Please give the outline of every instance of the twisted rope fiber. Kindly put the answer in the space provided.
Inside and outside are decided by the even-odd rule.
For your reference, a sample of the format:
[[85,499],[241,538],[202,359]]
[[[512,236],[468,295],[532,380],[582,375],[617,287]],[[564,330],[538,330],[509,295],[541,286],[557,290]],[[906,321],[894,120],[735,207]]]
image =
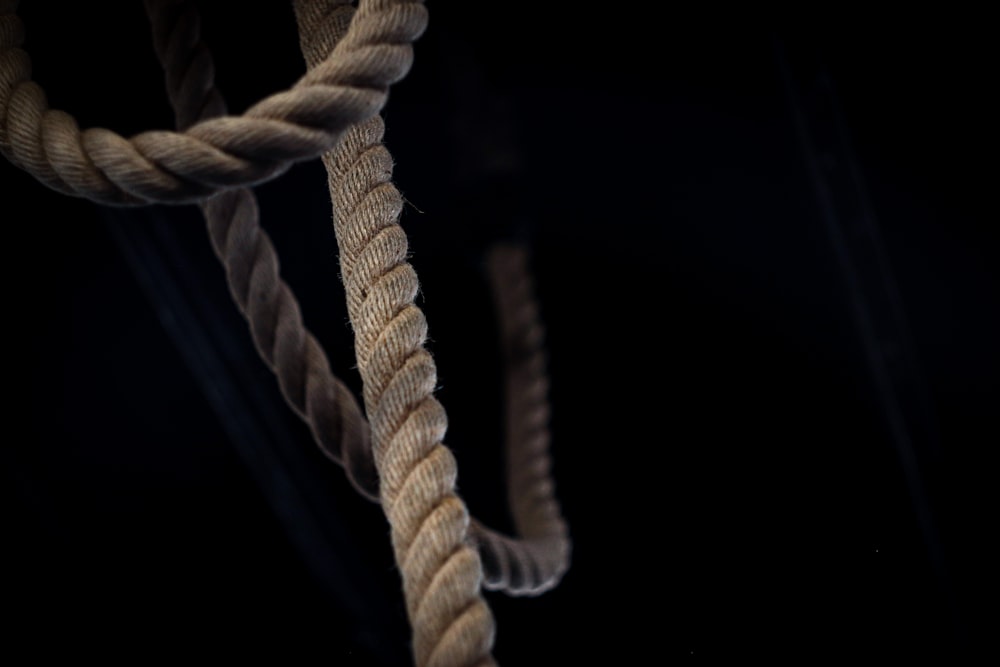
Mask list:
[[[508,500],[519,538],[505,536],[472,518],[468,534],[481,553],[484,570],[483,587],[513,595],[538,595],[556,586],[568,568],[570,552],[568,532],[555,499],[548,454],[548,405],[542,330],[528,272],[526,251],[502,245],[493,251],[488,266],[506,351],[507,418]],[[340,253],[341,273],[345,283],[349,314],[355,330],[357,355],[366,393],[366,403],[381,391],[381,379],[369,367],[370,350],[382,334],[385,324],[364,314],[364,305],[379,280],[403,264],[407,252],[406,237],[397,223],[403,200],[391,181],[392,159],[382,142],[385,127],[379,115],[349,129],[336,149],[322,157],[329,175],[335,227]],[[303,51],[308,64],[319,62],[350,23],[350,2],[296,2]],[[374,428],[379,414],[368,410]],[[421,346],[427,332],[418,335]],[[376,258],[365,263],[364,256]],[[361,262],[362,272],[354,270]]]
[[[273,368],[287,402],[310,426],[315,440],[328,457],[345,467],[350,482],[368,499],[378,501],[378,481],[367,428],[353,395],[331,372],[323,350],[303,324],[295,296],[279,276],[277,256],[266,232],[260,227],[255,195],[247,188],[222,193],[202,205],[215,252],[224,264],[233,299],[249,322],[260,356]],[[165,70],[168,93],[180,128],[225,112],[225,104],[215,85],[212,56],[201,39],[199,16],[193,4],[182,0],[146,0],[156,52]],[[552,530],[523,529],[532,539],[511,539],[474,520],[470,529],[484,562],[484,587],[514,595],[535,595],[555,587],[568,565],[568,544],[561,521],[555,521]],[[488,262],[507,349],[521,348],[523,361],[542,355],[542,335],[536,335],[538,316],[523,251],[511,249],[494,254],[520,260]],[[544,373],[536,358],[532,366],[542,376],[523,388],[537,387],[535,392],[522,391],[517,382],[508,381],[508,452],[541,437],[547,438],[546,422],[547,409]],[[509,499],[532,497],[531,490],[511,485]],[[508,376],[521,375],[515,358],[508,354]],[[345,30],[350,21],[351,9],[336,14]],[[548,463],[525,460],[526,469],[547,468]],[[341,263],[350,271],[351,255],[342,252]],[[518,430],[521,423],[535,424],[533,433]],[[546,457],[546,445],[533,447],[538,457]],[[516,526],[524,522],[520,511],[513,509]],[[319,44],[324,51],[333,47],[328,44]],[[551,489],[551,482],[539,482]]]
[[[350,390],[331,372],[326,355],[315,337],[305,328],[297,300],[288,285],[280,278],[278,256],[267,233],[260,226],[256,196],[250,189],[242,188],[223,192],[199,205],[205,218],[214,251],[224,266],[231,296],[248,322],[257,351],[274,373],[286,402],[310,427],[314,439],[327,456],[344,467],[351,484],[366,497],[377,501],[378,478],[370,452],[369,432],[358,404]],[[164,69],[169,99],[174,110],[178,129],[226,113],[225,103],[214,83],[214,60],[201,37],[200,14],[189,0],[144,0],[152,28],[154,48]]]
[[[413,303],[419,287],[415,270],[406,260],[408,245],[406,235],[397,222],[403,200],[391,182],[391,160],[377,160],[372,169],[356,168],[360,155],[351,150],[357,137],[389,158],[381,144],[382,122],[377,116],[349,131],[344,142],[349,148],[322,156],[329,174],[343,174],[348,189],[343,194],[331,177],[331,197],[334,203],[334,226],[341,254],[341,268],[350,319],[354,327],[356,356],[363,383],[363,397],[371,428],[373,453],[380,478],[380,495],[389,523],[396,560],[400,567],[407,610],[413,631],[413,652],[417,665],[452,667],[495,664],[491,654],[495,631],[494,617],[481,593],[483,574],[479,552],[468,537],[469,513],[456,491],[457,467],[453,454],[443,443],[448,421],[444,408],[432,394],[437,384],[436,365],[424,346],[428,327],[422,311]],[[342,35],[352,7],[346,2],[294,2],[303,54],[309,67],[316,66]],[[350,166],[342,170],[337,163],[345,158]]]
[[473,519],[473,534],[480,543],[484,559],[497,558],[499,562],[486,564],[486,570],[502,573],[486,587],[513,589],[515,593],[536,595],[557,585],[568,568],[571,548],[567,525],[561,514],[551,473],[549,418],[547,363],[543,342],[544,334],[531,276],[527,249],[513,244],[498,244],[488,253],[487,266],[500,326],[505,365],[506,453],[507,496],[515,529],[520,538],[515,540],[486,529]]
[[[304,329],[294,296],[278,276],[277,259],[269,240],[259,226],[255,199],[249,190],[228,191],[202,204],[216,252],[225,263],[233,298],[250,321],[258,351],[277,374],[286,399],[299,415],[309,423],[318,442],[331,457],[344,464],[354,485],[371,498],[375,482],[366,437],[365,423],[352,396],[330,372],[325,356],[315,339]],[[180,128],[225,113],[225,106],[214,87],[211,58],[200,39],[196,14],[178,10],[179,2],[146,2],[151,12],[159,10],[159,18],[154,18],[154,41],[167,73],[168,86]],[[547,583],[519,588],[517,582],[497,587],[516,594],[538,592],[554,585],[564,569],[568,550],[564,524],[558,518],[558,508],[548,492],[551,502],[536,503],[537,507],[548,506],[549,525],[555,525],[555,548],[537,552],[529,544],[521,550],[538,561],[524,566]],[[474,523],[473,532],[483,532],[478,544],[488,557],[490,549],[517,552],[521,542],[497,535]],[[457,655],[455,649],[436,653],[432,664],[467,664],[449,661]],[[545,557],[554,553],[563,553],[563,565],[546,570]],[[0,21],[0,42],[17,40],[6,29],[17,24]],[[543,535],[522,522],[516,521],[522,533]],[[0,1],[0,14],[17,4]],[[512,560],[502,554],[489,562]],[[544,404],[544,391],[532,394]],[[551,483],[543,480],[540,488],[551,488]],[[547,492],[536,491],[537,497],[543,500]],[[511,477],[511,490],[518,488]],[[439,653],[445,662],[434,659]]]
[[[455,488],[457,471],[454,457],[443,441],[448,424],[444,408],[432,394],[437,384],[436,366],[426,348],[427,322],[414,301],[418,288],[416,273],[406,259],[408,241],[397,224],[385,225],[385,217],[394,218],[399,212],[399,203],[388,203],[388,217],[374,212],[366,204],[353,208],[355,214],[342,219],[358,242],[353,252],[343,253],[357,257],[351,269],[342,271],[348,298],[348,308],[355,331],[355,350],[363,383],[363,396],[372,432],[372,447],[381,482],[381,499],[391,526],[392,542],[401,567],[408,612],[415,631],[414,650],[419,665],[491,664],[488,653],[493,642],[493,618],[479,592],[482,582],[482,565],[477,551],[468,539],[469,515]],[[368,122],[366,128],[381,124]]]
[[[467,521],[461,501],[453,493],[451,497],[429,496],[421,491],[454,483],[455,474],[453,460],[450,470],[429,469],[430,476],[411,493],[391,493],[381,484],[384,509],[389,501],[431,500],[434,504],[417,523],[402,523],[388,510],[394,543],[399,544],[399,534],[407,534],[414,550],[397,549],[396,557],[403,574],[404,590],[413,623],[414,649],[417,665],[450,665],[493,664],[488,652],[493,638],[492,618],[484,601],[478,597],[480,571],[478,553],[471,546],[459,544]],[[290,363],[299,377],[308,368],[305,359],[315,362],[322,351],[311,336],[305,335],[291,291],[277,276],[277,262],[273,249],[262,234],[234,236],[231,231],[239,228],[235,221],[252,221],[243,229],[258,230],[256,208],[240,204],[252,203],[252,194],[245,190],[223,195],[230,206],[219,206],[220,196],[203,205],[217,253],[225,259],[232,292],[250,319],[259,352],[274,366],[287,400],[297,407],[309,392],[308,375],[303,392],[294,392],[304,385],[287,383],[280,371]],[[186,85],[192,68],[180,58],[193,53],[196,58],[205,51],[179,40],[171,43],[171,34],[198,35],[190,24],[185,31],[169,30],[167,10],[177,8],[173,3],[147,2],[155,26],[154,42],[167,74],[168,88],[178,118],[189,118],[200,108],[204,114],[219,110],[221,97],[199,95],[205,88]],[[257,298],[246,302],[237,273],[230,269],[255,250],[248,288]],[[380,459],[376,448],[375,464],[382,478],[394,463],[395,452]],[[278,311],[276,330],[257,326],[263,311],[273,312]],[[180,15],[191,21],[192,11]],[[324,365],[324,376],[330,377],[329,369]],[[258,299],[264,304],[254,312]],[[276,344],[274,351],[268,343]]]
[[21,47],[25,40],[24,26],[16,14],[18,0],[0,0],[0,151],[11,162],[54,190],[108,204],[122,206],[152,203],[195,203],[221,191],[256,184],[272,179],[298,161],[314,158],[335,145],[348,126],[376,115],[386,103],[389,86],[403,78],[412,66],[412,43],[425,31],[427,16],[422,0],[361,0],[345,36],[325,58],[287,90],[264,99],[239,116],[221,116],[202,119],[181,132],[147,131],[126,139],[107,129],[95,128],[81,131],[71,115],[49,108],[43,88],[31,80],[31,59]]
[[[158,52],[167,72],[168,85],[178,119],[191,118],[194,110],[202,109],[202,115],[221,104],[221,99],[213,89],[206,93],[207,101],[195,97],[185,100],[180,96],[186,91],[201,91],[208,87],[204,83],[204,79],[192,78],[197,76],[191,63],[209,61],[205,53],[198,48],[192,47],[179,39],[174,43],[180,43],[195,53],[187,61],[176,62],[184,53],[184,49],[174,46],[166,39],[164,27],[170,24],[164,17],[154,18],[154,24],[159,27],[154,36]],[[226,192],[222,197],[218,197],[210,202],[204,209],[210,222],[213,240],[220,257],[231,255],[226,249],[230,236],[226,231],[232,229],[233,213],[239,209],[238,205],[222,213],[224,204],[231,194]],[[296,326],[284,328],[284,331],[292,333],[292,339],[301,339],[296,335],[302,328],[293,297],[287,288],[282,283],[278,292],[295,316],[293,319]],[[266,256],[269,261],[262,262],[272,270],[266,273],[270,278],[264,283],[273,288],[277,278],[276,263],[273,259],[273,251],[262,232],[257,238],[260,243],[255,247],[267,250]],[[298,407],[296,399],[288,394],[287,388],[291,383],[280,375],[280,365],[278,371],[286,397],[294,407]],[[240,217],[244,220],[251,219],[253,229],[257,229],[256,212],[255,207],[247,207],[251,214]],[[238,197],[252,203],[252,193],[245,190],[232,194],[234,198]],[[261,336],[257,334],[255,338],[263,357],[270,359],[266,346],[260,343]],[[498,536],[485,544],[505,545],[510,541]],[[310,351],[321,354],[321,350],[309,336]],[[319,377],[330,377],[328,368],[324,362]],[[235,295],[240,295],[240,288],[235,284],[240,281],[231,279]],[[185,72],[190,82],[174,74],[176,72]],[[175,35],[179,33],[175,26],[173,30],[166,31],[168,35]],[[151,3],[163,7],[172,6],[168,3]],[[340,391],[337,396],[350,396],[346,392]],[[256,335],[261,327],[255,325],[253,328]],[[189,27],[186,33],[197,33],[194,29]],[[248,234],[240,234],[238,238],[247,238]],[[238,302],[242,305],[245,301],[237,296]],[[232,277],[236,275],[231,269],[228,273]],[[232,267],[235,263],[228,261],[227,266]],[[500,557],[499,561],[511,560]],[[487,535],[491,534],[484,530]]]

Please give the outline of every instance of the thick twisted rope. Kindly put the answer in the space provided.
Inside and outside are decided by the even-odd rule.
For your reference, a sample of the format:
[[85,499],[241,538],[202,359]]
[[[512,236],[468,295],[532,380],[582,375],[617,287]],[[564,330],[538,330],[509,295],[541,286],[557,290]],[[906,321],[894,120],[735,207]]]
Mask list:
[[[378,483],[367,427],[354,397],[331,372],[323,350],[303,324],[296,298],[279,276],[278,258],[266,232],[260,227],[255,195],[247,188],[224,193],[202,204],[215,252],[224,265],[233,299],[249,322],[260,356],[273,368],[288,404],[311,428],[317,444],[333,460],[343,466],[354,487],[370,500],[378,501]],[[517,355],[507,354],[507,448],[509,461],[521,460],[525,470],[548,470],[546,417],[548,411],[539,320],[523,251],[512,248],[496,251],[488,264],[506,350],[521,350]],[[507,537],[474,520],[470,529],[484,562],[484,587],[513,595],[536,595],[556,586],[568,566],[569,546],[564,523],[558,517],[550,478],[544,473],[533,489],[513,482],[525,476],[508,472],[509,498],[521,539]],[[225,112],[225,103],[214,84],[212,57],[201,38],[199,15],[190,1],[146,0],[156,52],[165,69],[168,93],[180,128]],[[555,518],[540,525],[524,510],[527,497],[555,509]],[[354,260],[348,253],[341,253],[342,267],[349,272]],[[337,12],[345,30],[351,12]],[[333,48],[320,42],[317,49]],[[525,368],[534,373],[523,379]]]
[[[520,472],[508,471],[509,499],[520,539],[504,536],[473,520],[470,532],[472,539],[480,545],[486,568],[484,587],[513,594],[537,594],[556,586],[569,564],[569,541],[565,524],[560,516],[549,471],[547,382],[544,371],[543,337],[524,253],[513,247],[503,246],[495,250],[488,264],[506,351],[519,350],[519,354],[507,353],[507,454],[512,466],[520,466]],[[401,196],[391,182],[392,160],[381,141],[384,130],[380,116],[349,129],[339,147],[322,157],[329,173],[342,273],[347,288],[348,306],[357,339],[359,366],[380,333],[378,324],[361,314],[375,274],[406,254],[405,237],[396,222],[402,206]],[[349,24],[351,10],[348,2],[297,2],[303,50],[308,63],[318,62]],[[387,253],[369,265],[369,275],[356,273],[361,254]]]
[[[455,490],[457,472],[455,458],[443,442],[448,423],[444,408],[433,395],[437,382],[435,363],[424,346],[428,326],[421,310],[413,303],[419,286],[415,270],[406,260],[408,245],[404,231],[395,221],[401,206],[389,191],[381,215],[367,202],[346,203],[348,215],[336,216],[351,233],[338,235],[346,256],[355,258],[341,265],[349,309],[355,332],[355,351],[362,380],[364,401],[371,429],[373,451],[381,482],[381,501],[389,519],[396,558],[401,567],[408,612],[415,631],[414,650],[418,665],[447,665],[488,664],[493,638],[493,617],[481,596],[482,566],[478,552],[468,538],[469,514]],[[381,123],[368,120],[363,128],[377,133]],[[454,656],[451,646],[463,652]]]
[[[478,550],[468,537],[470,514],[455,489],[458,468],[452,452],[442,443],[448,426],[445,410],[433,394],[437,383],[436,365],[424,346],[427,336],[426,318],[414,302],[419,286],[415,270],[407,261],[408,237],[397,222],[403,198],[392,184],[387,151],[381,146],[382,122],[378,116],[349,129],[343,141],[347,147],[322,156],[331,178],[335,230],[341,255],[341,272],[347,295],[347,305],[355,336],[355,349],[371,431],[373,453],[380,478],[380,497],[389,522],[396,561],[400,567],[408,615],[413,629],[413,650],[417,665],[465,666],[495,664],[491,655],[495,629],[493,615],[481,593],[483,572]],[[303,55],[310,68],[320,63],[327,53],[323,49],[337,43],[350,19],[351,6],[346,2],[297,2],[295,6]],[[355,165],[371,149],[377,154],[370,169]],[[333,174],[344,174],[343,183],[333,180]]]
[[[427,456],[423,477],[418,473],[411,491],[399,491],[381,483],[381,497],[389,519],[413,630],[413,649],[417,665],[458,666],[493,663],[489,653],[493,638],[493,621],[486,604],[479,595],[481,568],[477,550],[463,542],[469,516],[457,495],[436,492],[454,485],[456,467],[447,450],[439,446],[437,456]],[[278,277],[276,254],[259,226],[252,193],[246,189],[222,194],[202,206],[216,251],[225,264],[232,294],[250,322],[258,351],[277,373],[285,399],[307,420],[329,413],[330,403],[308,400],[312,396],[329,399],[348,395],[332,378],[325,363],[313,374],[323,350],[304,329],[292,292]],[[221,97],[194,85],[191,56],[205,58],[191,6],[153,0],[146,5],[155,26],[154,41],[168,78],[168,90],[178,119],[191,119],[221,110]],[[383,479],[398,465],[399,455],[394,451],[380,458],[376,448],[375,465]],[[428,423],[427,433],[435,434],[444,412],[430,406],[423,416]],[[402,520],[389,509],[398,501],[417,511],[410,521]],[[182,40],[194,36],[193,44]],[[178,30],[178,23],[189,23]]]
[[484,527],[474,520],[472,534],[479,543],[485,570],[494,576],[487,577],[486,588],[506,590],[510,594],[537,595],[557,585],[568,568],[571,548],[567,525],[562,517],[551,472],[549,417],[547,362],[543,344],[544,334],[531,276],[527,251],[518,245],[498,244],[488,254],[487,267],[498,314],[505,365],[505,412],[507,496],[518,540],[501,535]]
[[294,162],[317,157],[334,146],[348,126],[376,115],[385,104],[390,86],[404,77],[412,64],[412,42],[425,31],[427,16],[422,0],[362,0],[342,41],[291,88],[264,99],[239,116],[217,116],[198,121],[182,132],[146,131],[127,139],[104,128],[81,130],[71,115],[49,108],[43,89],[31,80],[31,60],[21,47],[25,37],[23,24],[16,14],[18,0],[0,0],[0,150],[8,160],[51,188],[64,193],[114,205],[199,202],[220,191],[264,182],[283,172]]
[[[370,451],[369,432],[357,402],[350,390],[332,373],[322,347],[304,325],[297,300],[288,285],[280,278],[279,259],[267,233],[260,226],[256,197],[249,188],[226,191],[200,204],[214,251],[224,266],[231,296],[248,322],[257,351],[274,373],[286,402],[310,427],[314,439],[329,457],[343,466],[354,488],[374,501],[378,498],[378,479]],[[226,113],[225,103],[214,83],[213,59],[201,37],[200,15],[189,0],[145,0],[146,11],[152,25],[154,48],[163,67],[169,97],[179,129]]]
[[[492,617],[477,593],[461,608],[471,588],[453,585],[476,566],[460,526],[470,521],[461,500],[454,493],[454,460],[441,441],[446,424],[443,409],[431,395],[435,373],[433,361],[422,347],[427,325],[412,302],[416,283],[411,266],[388,262],[412,276],[412,289],[400,280],[393,302],[411,315],[395,337],[413,350],[406,363],[420,357],[410,368],[393,361],[392,349],[369,339],[365,347],[381,354],[397,372],[384,387],[366,380],[366,405],[387,407],[373,412],[385,418],[372,423],[389,424],[388,441],[402,443],[381,461],[388,472],[395,472],[396,488],[382,489],[382,500],[394,499],[395,514],[388,509],[394,542],[404,575],[404,589],[415,628],[414,648],[420,664],[490,664],[488,648],[492,643]],[[269,239],[259,226],[256,201],[250,189],[229,190],[202,203],[216,255],[224,262],[231,293],[249,323],[259,352],[275,373],[288,404],[309,424],[318,443],[331,458],[344,465],[353,484],[369,498],[376,498],[377,479],[368,443],[368,431],[353,396],[330,372],[328,362],[315,338],[304,328],[295,297],[279,276],[277,257]],[[486,587],[514,594],[536,594],[554,586],[567,568],[569,544],[548,477],[545,382],[537,351],[541,349],[540,329],[529,322],[536,314],[522,260],[490,262],[507,349],[522,348],[522,355],[508,358],[508,437],[509,461],[525,463],[530,474],[509,474],[512,509],[521,539],[506,538],[474,522],[470,531],[487,564]],[[200,37],[197,12],[178,0],[147,0],[157,53],[167,73],[167,85],[180,129],[225,114],[225,105],[214,86],[212,60]],[[389,184],[388,205],[353,210],[369,224],[349,224],[342,250],[342,269],[354,276],[355,258],[363,269],[381,266],[363,252],[405,251],[405,235],[385,243],[383,237],[371,244],[362,236],[381,220],[395,220],[399,212],[398,192]],[[337,22],[340,35],[352,29],[351,8],[342,3],[327,15],[318,2],[296,7],[301,21]],[[350,313],[367,313],[361,323],[386,327],[390,324],[368,298],[353,298],[366,292],[348,287]],[[3,21],[3,13],[17,4],[0,0],[0,43],[17,41],[18,22]],[[326,29],[314,32],[320,54],[329,54],[339,34]],[[374,136],[367,131],[375,127],[375,144],[381,143],[381,120],[378,116],[353,138]],[[398,501],[408,493],[425,502],[426,513]],[[352,161],[341,180],[370,176]],[[453,535],[457,550],[441,561],[449,535]],[[418,516],[420,525],[397,531],[393,516],[403,525]],[[400,419],[399,407],[408,401],[418,406]],[[414,465],[407,457],[424,448],[426,456]],[[409,443],[414,432],[423,430],[424,445]],[[522,287],[503,294],[506,282]],[[525,368],[518,372],[519,361],[532,360]],[[437,556],[423,544],[439,548]],[[432,482],[421,478],[430,470]],[[391,163],[382,182],[391,176]]]

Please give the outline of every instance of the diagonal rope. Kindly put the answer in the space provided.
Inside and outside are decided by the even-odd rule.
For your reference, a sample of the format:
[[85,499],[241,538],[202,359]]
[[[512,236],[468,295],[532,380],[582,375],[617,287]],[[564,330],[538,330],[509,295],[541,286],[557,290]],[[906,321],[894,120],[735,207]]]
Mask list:
[[[355,350],[371,432],[372,449],[380,480],[380,498],[389,523],[396,561],[400,568],[407,611],[413,633],[413,649],[416,665],[466,666],[495,664],[491,654],[495,630],[494,617],[481,593],[483,572],[479,552],[468,536],[470,515],[456,491],[457,463],[443,440],[448,426],[444,407],[433,395],[437,382],[436,364],[424,345],[427,337],[427,320],[414,302],[419,286],[417,275],[407,260],[407,236],[397,221],[402,207],[402,197],[391,182],[391,160],[381,143],[383,125],[379,115],[348,130],[342,148],[322,156],[331,178],[334,220],[349,315],[355,332]],[[351,4],[335,1],[324,3],[294,1],[303,54],[309,67],[315,67],[327,55],[323,49],[337,44],[350,20]],[[343,174],[342,185],[331,176]]]
[[422,0],[361,0],[347,32],[325,59],[287,90],[267,97],[239,116],[217,115],[200,119],[180,132],[148,131],[126,138],[101,127],[81,131],[71,114],[49,108],[44,90],[31,79],[31,59],[21,47],[25,38],[24,25],[16,14],[18,0],[0,0],[0,151],[11,162],[54,190],[112,205],[139,205],[149,203],[194,203],[223,190],[264,182],[287,170],[294,162],[316,157],[333,147],[348,126],[376,115],[385,104],[390,86],[406,76],[412,63],[412,43],[425,31],[427,14]]
[[[548,403],[542,330],[524,251],[508,246],[498,246],[487,263],[506,354],[506,450],[508,461],[508,499],[518,536],[505,536],[472,518],[468,536],[479,546],[484,568],[483,587],[513,595],[537,595],[557,586],[568,567],[571,543],[554,494],[548,451]],[[336,150],[322,156],[329,175],[333,213],[349,313],[355,331],[358,362],[364,384],[365,399],[373,429],[380,428],[369,401],[376,401],[393,369],[370,370],[372,349],[385,333],[384,323],[363,308],[365,301],[389,272],[413,271],[404,261],[407,251],[406,235],[397,223],[403,199],[391,181],[392,159],[382,142],[384,127],[380,115],[366,122],[349,128]],[[296,2],[302,47],[308,65],[320,61],[351,22],[350,2]]]

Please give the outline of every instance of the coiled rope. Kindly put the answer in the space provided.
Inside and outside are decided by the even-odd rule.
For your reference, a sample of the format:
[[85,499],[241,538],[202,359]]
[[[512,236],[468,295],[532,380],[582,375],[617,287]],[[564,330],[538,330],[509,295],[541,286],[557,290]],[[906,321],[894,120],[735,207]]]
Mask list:
[[[344,466],[353,485],[372,500],[380,496],[389,521],[414,634],[414,652],[418,665],[491,664],[493,619],[478,590],[480,586],[513,594],[537,594],[557,585],[568,565],[570,543],[549,476],[546,385],[541,330],[521,249],[498,247],[489,261],[508,363],[507,398],[508,499],[520,539],[503,536],[472,520],[454,490],[455,462],[442,440],[447,425],[443,407],[431,396],[437,378],[433,361],[425,349],[426,323],[413,301],[417,284],[412,267],[405,262],[406,238],[397,223],[402,198],[389,181],[392,160],[381,144],[382,124],[376,109],[368,120],[349,129],[336,151],[323,156],[330,175],[337,237],[372,437],[352,395],[330,371],[323,349],[303,325],[294,294],[280,278],[276,253],[260,223],[254,195],[248,188],[229,189],[200,202],[215,251],[224,264],[232,296],[248,321],[259,353],[275,373],[286,401],[310,426],[315,440],[331,458]],[[23,28],[14,13],[17,2],[0,0],[0,151],[52,188],[65,192],[66,183],[99,182],[81,170],[45,168],[45,164],[69,163],[37,159],[53,147],[66,146],[64,128],[77,125],[65,113],[46,110],[40,89],[24,76]],[[147,0],[156,51],[165,69],[169,94],[179,130],[207,126],[227,112],[215,85],[211,56],[201,40],[198,14],[190,2]],[[300,84],[319,66],[334,71],[328,63],[360,24],[361,35],[392,35],[394,18],[386,3],[372,3],[368,15],[344,2],[295,2],[302,47],[310,70]],[[69,193],[117,206],[146,203],[115,195],[103,186],[98,192],[73,186]],[[40,127],[34,151],[23,128]],[[24,110],[40,112],[41,122],[19,120]],[[52,180],[52,174],[85,174],[78,180]],[[195,150],[189,158],[197,165],[205,153]],[[82,148],[87,140],[79,131],[75,136]],[[23,99],[43,103],[24,106]]]

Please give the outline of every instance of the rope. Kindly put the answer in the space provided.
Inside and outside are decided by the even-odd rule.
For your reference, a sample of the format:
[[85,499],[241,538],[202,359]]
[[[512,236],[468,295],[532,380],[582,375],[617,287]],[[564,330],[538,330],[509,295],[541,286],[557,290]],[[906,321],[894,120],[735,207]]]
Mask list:
[[518,540],[499,534],[473,520],[472,535],[479,543],[487,576],[486,587],[516,595],[537,595],[557,585],[568,568],[571,546],[567,525],[562,517],[551,472],[547,364],[543,343],[544,332],[528,266],[529,258],[525,248],[511,244],[498,244],[488,254],[487,267],[498,314],[505,362],[506,456],[507,497]]
[[[330,458],[344,466],[352,485],[371,500],[381,499],[388,516],[414,634],[414,651],[419,665],[492,664],[493,618],[478,590],[480,586],[521,596],[537,594],[556,586],[568,566],[569,542],[549,474],[546,385],[541,329],[522,250],[499,247],[488,262],[502,328],[507,361],[508,498],[520,539],[504,536],[471,519],[455,491],[456,461],[442,441],[448,423],[443,408],[432,395],[437,371],[425,348],[426,322],[413,301],[417,287],[416,273],[405,260],[407,241],[397,222],[402,200],[391,182],[391,159],[381,143],[383,128],[377,109],[369,120],[348,130],[338,151],[322,156],[331,176],[331,195],[335,204],[335,226],[368,413],[373,421],[371,434],[354,397],[331,372],[324,351],[304,326],[295,296],[279,276],[278,258],[267,235],[260,227],[255,195],[247,188],[231,188],[197,202],[205,215],[213,248],[224,265],[231,294],[250,326],[259,353],[275,373],[286,401],[310,427],[317,443]],[[198,13],[186,0],[146,0],[156,52],[162,63],[179,131],[208,126],[226,114],[225,103],[215,87],[212,58],[201,39]],[[0,0],[0,147],[10,160],[58,191],[65,184],[40,167],[40,160],[25,160],[24,143],[5,140],[30,123],[31,107],[25,107],[18,96],[37,97],[35,84],[12,77],[6,63],[19,59],[20,49],[2,47],[23,42],[23,29],[14,12],[17,2]],[[303,49],[311,69],[299,82],[310,81],[315,68],[329,68],[333,55],[363,22],[348,2],[307,3],[295,2]],[[41,136],[58,137],[65,113],[44,110]],[[147,203],[129,199],[107,200],[101,193],[80,190],[69,193],[108,203]],[[86,181],[86,170],[69,171]]]
[[[249,324],[257,351],[274,373],[286,402],[310,427],[314,439],[327,456],[344,467],[351,484],[364,495],[377,501],[378,478],[370,452],[369,433],[353,393],[332,373],[322,347],[304,325],[297,300],[279,274],[279,259],[267,233],[260,226],[256,196],[250,189],[242,188],[222,193],[199,205],[205,218],[214,251],[224,266],[231,296]],[[145,0],[145,7],[152,26],[154,47],[166,75],[168,94],[179,129],[226,113],[225,103],[213,80],[214,69],[211,55],[201,38],[200,15],[188,0]]]
[[[538,595],[558,585],[569,565],[570,543],[549,476],[547,386],[542,332],[524,251],[501,245],[487,263],[506,349],[508,498],[518,537],[506,537],[472,518],[468,537],[479,546],[484,568],[483,587],[513,595]],[[366,371],[373,346],[384,333],[385,322],[363,311],[370,292],[390,271],[413,271],[404,261],[407,251],[406,235],[396,222],[402,209],[402,196],[391,182],[392,158],[382,143],[384,128],[380,115],[349,129],[336,149],[322,157],[328,172],[342,278],[346,287],[348,309],[356,337],[356,353],[363,382],[367,412],[375,429],[378,416],[372,409],[384,380],[379,374],[391,376],[396,368]],[[350,24],[351,4],[346,1],[309,2],[295,1],[301,44],[308,66],[320,61]],[[416,275],[404,279],[415,291]],[[420,346],[427,334],[418,335]]]
[[[495,628],[493,615],[481,594],[483,573],[479,553],[468,537],[470,514],[456,491],[457,463],[443,441],[447,427],[446,411],[433,394],[437,381],[436,365],[426,347],[427,321],[414,302],[419,287],[417,275],[407,260],[407,236],[397,221],[402,208],[402,197],[391,182],[391,157],[381,144],[383,125],[379,116],[350,128],[338,149],[322,157],[328,173],[349,316],[354,328],[356,357],[363,384],[363,397],[371,429],[372,449],[379,474],[382,505],[389,520],[396,561],[400,567],[408,616],[413,630],[413,651],[417,665],[491,665]],[[296,2],[300,41],[307,65],[315,67],[342,35],[353,8],[346,2]]]
[[265,182],[284,172],[295,162],[316,157],[336,144],[346,127],[376,115],[386,103],[389,86],[405,77],[412,63],[412,44],[426,28],[427,12],[421,0],[361,0],[344,39],[291,88],[262,100],[240,116],[217,116],[198,121],[181,132],[146,131],[127,139],[109,130],[98,128],[81,131],[71,115],[49,108],[44,90],[31,80],[31,60],[21,47],[25,39],[24,26],[16,14],[18,0],[0,0],[0,151],[12,163],[54,190],[116,206],[156,203],[196,203],[220,191]]
[[[512,595],[536,595],[556,587],[569,565],[569,541],[554,498],[554,489],[548,473],[547,389],[544,370],[543,338],[524,251],[513,247],[500,247],[488,265],[506,350],[507,402],[508,499],[520,539],[504,536],[473,518],[469,533],[478,546],[484,566],[484,588]],[[343,466],[352,485],[365,497],[378,502],[378,479],[370,446],[368,427],[353,395],[330,370],[326,355],[303,323],[295,296],[279,276],[279,262],[267,233],[260,226],[255,194],[249,188],[225,192],[201,204],[216,255],[223,263],[232,296],[249,323],[259,354],[271,367],[290,406],[311,428],[315,441],[331,460]],[[145,0],[153,28],[154,47],[165,69],[168,92],[179,128],[225,113],[225,103],[214,84],[212,58],[200,36],[199,14],[190,2]],[[343,273],[350,272],[354,262],[350,251],[358,243],[345,243],[340,258]],[[349,24],[350,11],[340,11],[326,20],[341,20],[341,30]],[[333,166],[339,183],[346,180],[348,171]],[[534,484],[515,469],[537,472]],[[345,136],[345,146],[356,144],[356,132]],[[349,234],[356,227],[341,224],[341,234]],[[319,11],[323,3],[308,3],[309,11]],[[321,51],[333,47],[321,41],[314,48]],[[544,508],[542,520],[534,518],[538,508]],[[330,38],[324,32],[317,32],[314,39]],[[371,213],[375,207],[357,209]]]

